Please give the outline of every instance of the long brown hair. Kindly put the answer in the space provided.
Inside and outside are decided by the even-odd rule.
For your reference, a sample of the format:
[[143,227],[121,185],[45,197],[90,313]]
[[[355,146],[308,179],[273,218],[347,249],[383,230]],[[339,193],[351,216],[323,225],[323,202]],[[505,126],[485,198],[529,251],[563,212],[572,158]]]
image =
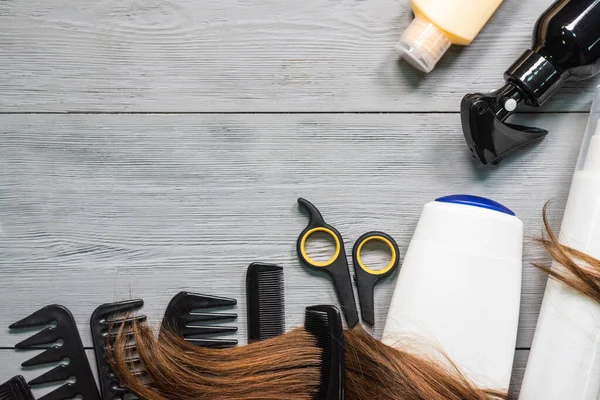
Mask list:
[[[110,355],[115,372],[123,384],[142,399],[153,400],[196,400],[200,399],[223,400],[268,400],[275,399],[308,400],[313,399],[320,381],[321,352],[311,334],[303,329],[296,329],[279,337],[237,348],[216,350],[193,346],[174,334],[162,334],[158,341],[150,328],[143,324],[133,324],[132,328],[138,356],[144,369],[144,374],[139,373],[134,363],[128,362],[133,356],[128,336],[121,326],[114,344],[114,353]],[[346,400],[487,400],[508,398],[505,394],[481,389],[468,381],[451,362],[443,364],[415,354],[390,347],[375,339],[360,328],[344,331],[346,354]]]
[[544,247],[547,252],[558,265],[554,268],[538,263],[534,264],[536,267],[545,272],[552,278],[576,290],[599,303],[600,303],[600,260],[582,252],[560,243],[559,239],[550,226],[547,216],[547,211],[549,203],[544,206],[543,213],[543,221],[546,234],[537,241]]
[[346,348],[346,383],[347,399],[354,400],[490,400],[508,399],[506,393],[499,391],[481,389],[469,381],[449,358],[440,353],[441,359],[435,361],[428,357],[411,352],[393,348],[372,337],[362,329],[354,329],[345,331],[344,337]]
[[[114,343],[114,353],[109,355],[115,372],[122,383],[143,400],[196,400],[200,399],[223,400],[239,399],[244,400],[280,400],[284,398],[292,400],[308,400],[317,391],[320,371],[321,354],[312,335],[302,329],[296,329],[285,335],[245,346],[226,349],[209,349],[192,345],[173,333],[162,332],[158,341],[150,327],[144,324],[134,323],[130,325],[136,350],[130,346],[130,338],[122,325]],[[135,363],[130,361],[138,357],[143,367],[143,374],[139,373]]]

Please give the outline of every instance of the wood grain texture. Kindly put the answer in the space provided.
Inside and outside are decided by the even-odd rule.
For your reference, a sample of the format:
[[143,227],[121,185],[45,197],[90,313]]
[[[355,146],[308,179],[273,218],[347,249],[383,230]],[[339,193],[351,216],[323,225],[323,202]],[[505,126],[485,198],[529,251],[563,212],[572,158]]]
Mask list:
[[[397,60],[393,47],[412,17],[408,1],[388,0],[202,0],[7,0],[0,3],[0,112],[82,111],[143,112],[243,112],[405,111],[458,111],[461,98],[468,92],[487,91],[501,87],[503,72],[528,48],[535,19],[551,4],[552,0],[506,0],[474,43],[467,48],[453,47],[432,74],[424,75]],[[600,79],[581,83],[570,83],[543,109],[547,111],[588,111],[593,89]]]
[[[43,368],[37,369],[22,370],[18,367],[20,363],[27,359],[26,353],[9,350],[0,350],[0,359],[3,363],[0,363],[0,384],[17,374],[21,374],[28,380],[40,375],[52,366],[47,366]],[[525,368],[525,365],[529,351],[521,350],[517,350],[515,354],[515,360],[513,374],[511,381],[511,389],[510,391],[514,398],[518,397],[518,389],[520,388]],[[38,398],[52,390],[52,386],[37,390],[34,390],[34,395]],[[95,359],[92,351],[87,351],[88,358],[93,365]],[[95,366],[93,366],[94,375],[97,377]]]
[[[526,236],[522,309],[518,348],[529,348],[545,280],[530,264],[547,259],[531,240],[541,233],[541,208],[547,200],[554,199],[549,216],[556,227],[560,221],[588,115],[529,115],[522,121],[554,128],[546,140],[506,160],[499,169],[476,169],[465,147],[456,115],[129,115],[0,115],[0,276],[0,347],[13,346],[21,336],[9,334],[5,327],[45,304],[60,303],[71,308],[82,330],[86,346],[92,345],[87,322],[95,307],[106,302],[139,297],[146,301],[145,313],[157,323],[169,299],[181,289],[238,298],[240,340],[245,338],[244,268],[256,260],[284,265],[288,327],[302,325],[304,308],[315,303],[337,303],[329,280],[300,266],[295,253],[295,240],[307,222],[295,202],[300,195],[313,201],[345,237],[347,248],[363,233],[377,228],[394,236],[404,254],[423,205],[439,196],[454,193],[470,193],[488,196],[510,206],[525,223]],[[376,293],[376,336],[381,334],[396,277],[379,284]]]

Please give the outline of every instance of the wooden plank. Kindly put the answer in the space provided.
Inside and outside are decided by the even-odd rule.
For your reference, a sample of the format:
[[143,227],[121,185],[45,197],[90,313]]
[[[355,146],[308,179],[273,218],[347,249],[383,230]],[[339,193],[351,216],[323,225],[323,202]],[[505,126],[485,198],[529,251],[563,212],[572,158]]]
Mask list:
[[[157,323],[169,299],[181,289],[238,298],[240,338],[245,338],[245,311],[244,282],[246,265],[256,261],[279,263],[285,267],[287,327],[302,325],[304,307],[318,303],[337,303],[330,281],[301,268],[295,253],[296,238],[307,222],[295,203],[299,195],[311,199],[345,236],[347,248],[365,231],[379,229],[392,233],[405,253],[423,205],[439,196],[455,193],[469,193],[488,196],[510,206],[525,223],[526,236],[521,324],[518,348],[529,347],[545,280],[530,264],[547,259],[531,239],[541,234],[541,208],[547,200],[553,199],[549,217],[556,228],[560,221],[587,116],[550,114],[524,116],[523,122],[552,127],[553,133],[544,141],[507,159],[498,169],[476,169],[464,145],[456,115],[345,115],[134,115],[114,115],[0,115],[0,289],[0,325],[5,327],[45,304],[60,303],[72,309],[89,347],[88,319],[93,311],[101,303],[140,297],[146,301],[145,313]],[[380,336],[396,278],[381,283],[376,290],[376,334]],[[0,329],[0,346],[13,346],[22,336]]]
[[[12,0],[0,2],[0,112],[61,112],[84,111],[140,112],[337,111],[405,111],[458,111],[461,98],[467,93],[497,89],[503,82],[502,73],[528,48],[535,19],[551,4],[550,0],[506,0],[476,41],[467,48],[454,47],[431,75],[425,76],[398,60],[392,47],[412,18],[408,1],[384,0],[306,0],[296,1],[262,0],[243,1],[233,0]],[[543,110],[550,111],[588,111],[593,88],[600,80],[570,84]]]
[[[21,374],[28,379],[32,379],[52,367],[50,366],[40,369],[31,369],[25,370],[19,369],[19,364],[26,359],[25,353],[20,353],[10,350],[0,350],[0,359],[3,361],[0,365],[0,383],[5,381],[17,374]],[[510,398],[517,398],[525,368],[525,365],[529,351],[523,350],[517,350],[515,356],[515,360],[511,385],[511,395],[515,396]],[[51,391],[55,387],[52,386],[34,390],[35,397],[38,398]],[[87,353],[90,362],[94,363],[95,357],[90,349]],[[97,380],[97,375],[95,365],[93,368],[94,374]]]

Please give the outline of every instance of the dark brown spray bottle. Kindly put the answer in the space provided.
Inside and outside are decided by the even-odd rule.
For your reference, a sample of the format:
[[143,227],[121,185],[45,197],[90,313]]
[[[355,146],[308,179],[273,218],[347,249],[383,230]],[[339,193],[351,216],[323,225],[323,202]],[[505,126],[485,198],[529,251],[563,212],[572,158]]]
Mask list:
[[498,90],[487,94],[476,93],[465,96],[461,104],[461,117],[464,136],[473,155],[484,164],[498,164],[506,154],[533,141],[543,138],[548,132],[542,129],[511,124],[505,122],[521,104],[540,108],[567,80],[581,80],[590,78],[600,72],[600,0],[558,0],[540,17],[535,26],[532,49],[525,52],[505,73],[506,84]]

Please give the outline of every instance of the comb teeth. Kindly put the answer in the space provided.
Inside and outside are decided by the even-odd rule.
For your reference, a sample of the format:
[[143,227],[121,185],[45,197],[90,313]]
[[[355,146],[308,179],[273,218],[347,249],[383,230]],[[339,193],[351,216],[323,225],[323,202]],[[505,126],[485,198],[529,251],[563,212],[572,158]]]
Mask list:
[[[66,383],[44,396],[39,400],[57,400],[70,399],[79,395],[85,400],[100,400],[99,394],[94,379],[74,318],[68,309],[59,305],[50,305],[9,326],[10,330],[35,327],[55,323],[55,326],[48,326],[39,332],[17,344],[16,349],[38,349],[42,346],[53,345],[21,364],[25,367],[40,365],[48,363],[59,362],[65,359],[69,360],[68,364],[61,364],[29,382],[30,386],[63,381],[75,376],[75,383]],[[61,340],[63,344],[53,344]]]
[[15,377],[4,383],[0,385],[0,400],[35,400],[25,380],[22,376],[15,376]]
[[[147,317],[143,315],[131,317],[125,316],[143,307],[144,301],[139,299],[114,303],[109,303],[99,306],[92,315],[90,323],[99,376],[100,386],[103,399],[110,400],[121,398],[126,395],[133,395],[129,391],[118,382],[117,378],[113,372],[108,359],[107,351],[118,334],[118,329],[123,325],[125,334],[128,339],[133,338],[132,326],[134,322],[139,323],[146,321]],[[139,357],[133,356],[129,360],[136,365],[139,365]],[[135,345],[127,345],[126,348],[131,351],[135,350]]]
[[237,333],[237,327],[231,326],[211,325],[212,322],[234,321],[238,314],[230,313],[217,313],[210,311],[195,311],[236,306],[237,300],[188,292],[180,292],[172,298],[165,312],[161,328],[161,335],[168,329],[183,337],[186,341],[199,346],[220,348],[236,346],[238,340],[214,337],[215,335],[232,334]]
[[335,306],[322,305],[307,308],[305,314],[305,329],[314,336],[317,342],[317,346],[322,349],[321,376],[319,387],[319,391],[314,395],[314,400],[342,400],[344,397],[344,375],[345,371],[344,352],[343,327],[339,310]]
[[248,336],[249,342],[263,340],[281,335],[285,330],[285,316],[283,276],[283,268],[275,265],[253,263],[249,266],[246,279],[248,323]]

